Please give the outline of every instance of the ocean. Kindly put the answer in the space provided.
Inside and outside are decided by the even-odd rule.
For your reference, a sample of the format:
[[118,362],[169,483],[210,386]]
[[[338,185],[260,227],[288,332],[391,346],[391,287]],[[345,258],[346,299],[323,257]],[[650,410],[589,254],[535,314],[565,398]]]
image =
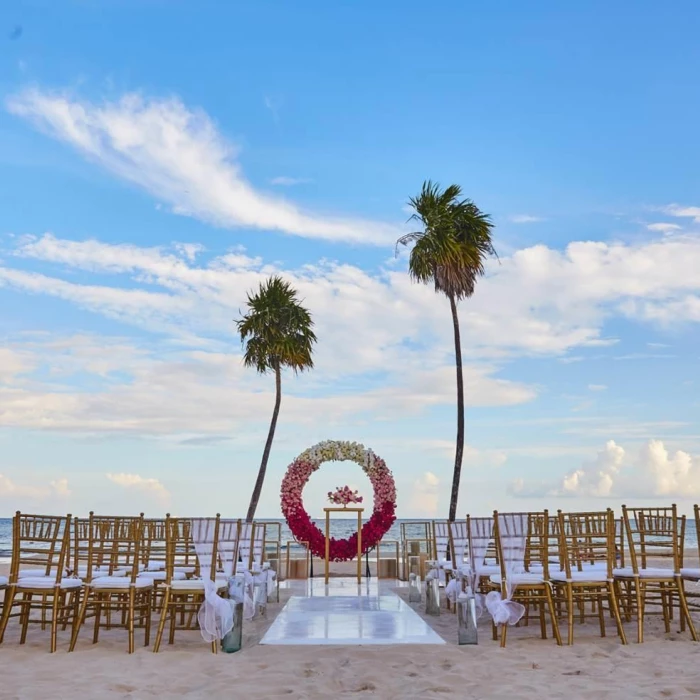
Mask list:
[[[0,563],[6,563],[10,561],[12,532],[11,531],[12,520],[0,518]],[[356,529],[356,519],[331,519],[331,535],[337,539],[349,537]],[[693,520],[689,519],[686,524],[686,530],[685,545],[688,555],[693,556],[697,553],[698,541]],[[397,520],[383,539],[401,541],[401,523],[408,523],[412,520]],[[294,540],[285,520],[271,520],[267,522],[279,522],[281,526],[281,539],[283,548],[287,541]],[[408,535],[415,537],[423,537],[422,528],[418,526],[407,526]],[[323,531],[326,524],[321,520],[315,520],[316,525]]]

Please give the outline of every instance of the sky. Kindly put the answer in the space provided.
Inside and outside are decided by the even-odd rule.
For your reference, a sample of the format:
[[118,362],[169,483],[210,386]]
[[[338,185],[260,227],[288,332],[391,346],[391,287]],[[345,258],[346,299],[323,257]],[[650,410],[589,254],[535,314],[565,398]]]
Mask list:
[[[394,252],[397,237],[412,230],[407,203],[426,179],[455,184],[492,218],[498,259],[491,259],[473,297],[460,304],[466,399],[466,449],[458,513],[485,514],[492,510],[570,509],[677,502],[686,513],[700,498],[700,139],[700,6],[695,2],[441,2],[223,2],[160,0],[5,0],[0,21],[0,517],[16,511],[244,515],[260,461],[274,400],[274,379],[243,368],[235,321],[245,309],[246,294],[274,273],[292,282],[314,319],[318,341],[313,372],[283,376],[283,406],[257,515],[279,518],[279,487],[288,464],[307,447],[326,439],[359,441],[385,459],[397,482],[399,517],[447,517],[456,431],[454,349],[448,301],[407,275],[407,251]],[[371,484],[354,463],[328,463],[313,476],[304,493],[307,511],[320,516],[326,490],[349,483],[371,501]]]

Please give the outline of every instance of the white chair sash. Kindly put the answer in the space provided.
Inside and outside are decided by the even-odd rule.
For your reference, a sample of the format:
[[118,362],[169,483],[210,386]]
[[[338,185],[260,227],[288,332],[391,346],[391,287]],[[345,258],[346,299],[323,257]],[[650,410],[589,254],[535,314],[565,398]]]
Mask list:
[[233,612],[229,603],[218,595],[215,580],[211,579],[212,561],[216,550],[215,541],[216,518],[202,518],[191,521],[192,539],[198,559],[204,587],[204,594],[205,598],[198,612],[198,618],[202,638],[208,642],[213,642],[221,639],[233,629]]
[[493,537],[493,531],[494,521],[492,517],[481,517],[473,518],[469,517],[469,582],[468,587],[474,595],[477,619],[482,615],[484,607],[483,596],[478,593],[479,584],[482,573],[489,544]]
[[523,616],[525,612],[525,606],[511,600],[516,587],[516,575],[523,572],[528,528],[528,514],[498,514],[498,532],[502,557],[502,565],[505,571],[506,581],[505,580],[506,595],[504,599],[502,592],[492,591],[486,597],[486,606],[496,625],[515,625]]

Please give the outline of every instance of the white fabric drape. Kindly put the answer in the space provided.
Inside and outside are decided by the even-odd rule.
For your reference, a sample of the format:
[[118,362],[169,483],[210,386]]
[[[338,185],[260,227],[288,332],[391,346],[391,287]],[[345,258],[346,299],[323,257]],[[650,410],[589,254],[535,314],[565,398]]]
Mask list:
[[455,575],[446,586],[445,595],[450,602],[456,604],[458,597],[462,590],[462,580],[465,576],[468,580],[470,568],[469,563],[465,564],[465,555],[468,546],[467,525],[466,520],[449,523],[449,529],[453,546],[454,554],[453,569]]
[[205,641],[212,642],[222,639],[233,627],[233,613],[230,604],[218,595],[215,580],[211,577],[212,561],[217,549],[216,534],[216,518],[202,518],[191,521],[192,539],[198,559],[203,582],[205,599],[198,613],[198,618],[201,634]]
[[496,625],[514,625],[524,616],[525,606],[511,600],[517,584],[517,575],[523,573],[528,526],[528,514],[518,514],[498,514],[498,533],[503,564],[506,577],[506,594],[504,599],[502,592],[491,591],[486,597],[486,605]]
[[245,576],[244,619],[249,620],[254,617],[256,610],[256,605],[263,605],[267,602],[262,600],[262,588],[269,589],[275,577],[275,572],[269,569],[264,569],[262,564],[265,530],[265,524],[242,522],[239,548],[241,563],[241,569]]
[[480,579],[485,563],[485,559],[488,547],[493,537],[493,531],[494,521],[492,517],[480,517],[474,518],[470,517],[468,523],[469,549],[468,553],[469,559],[469,577],[468,590],[474,593],[477,619],[483,611],[483,596],[477,592],[479,587]]

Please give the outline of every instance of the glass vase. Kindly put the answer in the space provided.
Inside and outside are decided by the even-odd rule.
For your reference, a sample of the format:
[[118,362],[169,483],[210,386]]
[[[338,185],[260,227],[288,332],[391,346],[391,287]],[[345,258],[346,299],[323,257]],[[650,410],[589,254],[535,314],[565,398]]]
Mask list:
[[230,632],[225,635],[221,642],[222,650],[226,653],[233,653],[239,651],[242,646],[243,609],[243,603],[230,600],[233,612],[233,627]]
[[426,593],[426,605],[425,610],[426,614],[440,616],[440,593],[438,573],[436,569],[432,569],[426,577],[425,585]]
[[462,592],[457,599],[458,627],[458,645],[469,645],[478,644],[478,639],[476,615],[476,603],[474,595],[470,592]]
[[421,588],[421,584],[416,573],[411,573],[409,576],[409,603],[420,603],[422,599]]

